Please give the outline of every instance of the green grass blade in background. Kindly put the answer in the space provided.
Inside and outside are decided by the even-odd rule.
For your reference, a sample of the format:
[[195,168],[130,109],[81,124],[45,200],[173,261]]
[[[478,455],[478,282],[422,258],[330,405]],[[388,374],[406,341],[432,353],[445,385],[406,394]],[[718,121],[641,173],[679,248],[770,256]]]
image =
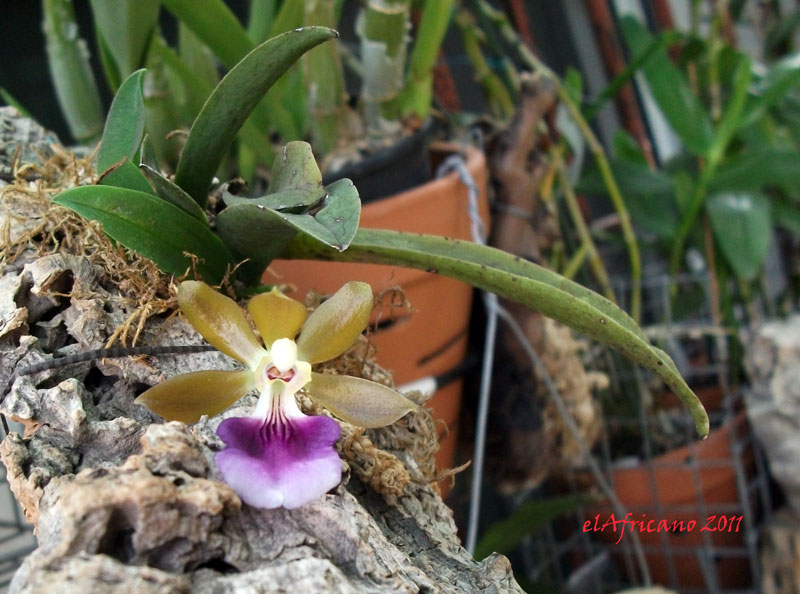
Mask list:
[[99,139],[103,129],[103,111],[99,93],[91,69],[88,58],[88,51],[85,41],[79,37],[78,27],[70,0],[43,0],[43,28],[50,72],[61,109],[67,122],[71,134],[78,143],[90,144]]
[[108,52],[113,59],[115,67],[120,79],[126,78],[130,73],[144,66],[147,49],[158,21],[159,9],[159,0],[115,0],[111,2],[104,0],[90,0],[91,7],[98,35],[103,41]]
[[175,16],[178,21],[193,31],[196,36],[209,47],[227,68],[231,68],[247,54],[255,48],[256,44],[251,41],[246,32],[228,6],[221,0],[204,0],[201,7],[196,0],[162,0],[162,5]]
[[100,147],[97,156],[97,169],[101,172],[107,169],[124,158],[133,161],[141,143],[144,134],[145,120],[145,113],[142,88],[145,70],[141,69],[133,73],[123,82],[112,103],[106,122]]
[[657,374],[682,401],[693,417],[698,434],[702,437],[707,435],[709,427],[708,417],[701,403],[680,375],[669,357],[662,351],[652,346],[634,320],[610,301],[592,291],[540,266],[496,249],[464,241],[432,236],[406,234],[383,230],[359,229],[349,249],[341,253],[303,234],[298,234],[280,257],[385,264],[431,270],[468,283],[521,303],[618,350],[627,357]]
[[55,197],[53,201],[74,211],[88,219],[100,222],[105,233],[124,246],[152,260],[166,272],[180,276],[192,268],[192,262],[185,252],[195,255],[197,259],[196,270],[210,284],[219,283],[232,262],[229,253],[218,237],[211,232],[207,225],[180,209],[153,195],[127,189],[99,186],[83,186],[68,190]]
[[333,30],[320,27],[307,27],[286,33],[265,42],[250,53],[225,76],[209,98],[194,123],[188,137],[176,172],[175,183],[182,188],[202,206],[205,204],[213,175],[242,125],[264,95],[278,78],[308,50],[325,41],[335,38],[338,34]]

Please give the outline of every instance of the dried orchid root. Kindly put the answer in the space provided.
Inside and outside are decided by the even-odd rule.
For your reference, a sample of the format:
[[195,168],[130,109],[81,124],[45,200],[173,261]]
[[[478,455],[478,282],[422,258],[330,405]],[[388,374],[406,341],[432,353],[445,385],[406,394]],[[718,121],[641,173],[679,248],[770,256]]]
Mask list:
[[121,347],[116,347],[92,350],[67,356],[59,357],[29,365],[20,369],[16,375],[28,375],[57,367],[64,366],[96,359],[146,355],[155,356],[169,354],[188,354],[211,351],[215,348],[210,345],[167,345],[163,346]]

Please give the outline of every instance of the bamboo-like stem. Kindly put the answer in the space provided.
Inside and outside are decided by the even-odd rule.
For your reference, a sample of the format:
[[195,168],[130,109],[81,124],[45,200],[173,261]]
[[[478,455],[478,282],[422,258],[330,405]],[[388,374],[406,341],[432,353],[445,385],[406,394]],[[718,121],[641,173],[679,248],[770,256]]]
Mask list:
[[[310,116],[311,132],[315,149],[324,155],[328,154],[341,144],[347,144],[351,136],[349,122],[346,116],[346,94],[344,86],[344,74],[340,56],[336,44],[324,44],[313,49],[303,56],[302,61],[307,92],[307,103]],[[304,7],[305,25],[320,25],[332,28],[336,28],[335,0],[305,0]]]
[[612,301],[616,302],[616,298],[606,269],[581,212],[574,190],[569,180],[566,168],[560,155],[556,154],[558,173],[567,207],[581,242],[581,247],[585,249],[592,270],[605,296]]
[[514,111],[514,105],[508,90],[498,76],[494,74],[488,64],[480,46],[481,31],[477,27],[473,17],[470,13],[464,10],[460,10],[456,17],[455,21],[460,30],[465,52],[472,65],[475,78],[482,88],[489,104],[490,110],[497,116],[501,118],[509,117]]
[[632,286],[631,301],[631,315],[638,322],[641,315],[641,262],[638,244],[630,217],[619,188],[611,170],[605,151],[576,104],[569,95],[558,76],[552,71],[520,40],[510,24],[505,14],[495,9],[485,0],[477,0],[477,8],[493,22],[507,43],[512,46],[526,65],[550,80],[555,84],[559,99],[565,106],[584,137],[588,146],[596,161],[613,206],[618,215],[623,237],[628,253]]
[[429,116],[433,98],[433,69],[452,15],[455,2],[451,0],[426,0],[416,38],[409,62],[409,69],[403,90],[399,99],[401,116],[413,114],[423,120]]
[[88,61],[88,52],[85,41],[78,35],[78,27],[70,0],[43,0],[43,28],[50,71],[58,100],[71,133],[75,140],[81,143],[89,144],[99,139],[103,129],[104,117],[98,89]]
[[380,137],[392,132],[389,122],[395,121],[398,117],[396,100],[403,88],[403,80],[406,61],[408,29],[410,25],[410,0],[367,0],[358,18],[357,31],[361,41],[361,55],[364,65],[364,76],[362,88],[362,99],[365,119],[368,131],[373,136]]

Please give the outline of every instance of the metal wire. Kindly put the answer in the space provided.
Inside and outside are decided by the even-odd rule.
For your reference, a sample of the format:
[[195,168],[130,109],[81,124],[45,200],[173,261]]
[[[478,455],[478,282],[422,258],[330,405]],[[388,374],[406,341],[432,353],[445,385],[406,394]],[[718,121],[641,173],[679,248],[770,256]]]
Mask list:
[[[466,540],[466,549],[473,555],[477,541],[487,426],[497,329],[497,312],[498,298],[493,293],[483,292],[483,298],[487,311],[487,325],[485,333],[477,418],[470,493],[470,501]],[[486,245],[486,227],[480,215],[478,201],[479,190],[475,181],[469,172],[462,156],[455,154],[448,157],[437,170],[437,176],[441,177],[453,171],[457,173],[461,182],[467,189],[467,208],[470,221],[472,238],[474,242],[482,245]]]

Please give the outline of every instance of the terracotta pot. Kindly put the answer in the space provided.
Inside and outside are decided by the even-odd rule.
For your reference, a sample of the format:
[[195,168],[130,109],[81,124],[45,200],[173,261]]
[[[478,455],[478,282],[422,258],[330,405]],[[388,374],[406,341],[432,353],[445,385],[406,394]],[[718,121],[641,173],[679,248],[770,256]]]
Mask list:
[[[652,460],[652,476],[643,463],[630,468],[618,467],[612,470],[613,487],[623,505],[635,520],[643,519],[659,521],[664,520],[671,526],[684,526],[683,530],[655,532],[637,530],[654,583],[676,588],[707,588],[697,553],[698,548],[709,542],[713,547],[744,549],[745,525],[742,513],[732,449],[732,436],[740,443],[747,432],[747,419],[742,412],[709,435],[707,440],[671,451]],[[747,557],[717,556],[710,560],[719,588],[740,588],[752,582]],[[609,503],[603,503],[589,510],[587,519],[593,521],[598,513],[600,526],[614,512]],[[754,463],[753,451],[748,448],[740,454],[745,473],[752,474]],[[616,544],[621,532],[608,530],[594,532],[604,541]],[[623,567],[623,556],[620,543],[619,555],[611,547],[612,557]],[[678,582],[672,583],[670,564]],[[629,532],[621,538],[631,538]]]
[[[372,334],[371,339],[378,348],[377,363],[393,372],[395,382],[399,385],[430,375],[439,375],[456,367],[465,357],[473,287],[459,281],[414,269],[370,264],[332,263],[293,260],[272,262],[264,280],[269,283],[291,283],[297,287],[297,295],[303,295],[311,289],[330,294],[350,279],[370,282],[376,295],[395,286],[402,287],[414,313],[401,316]],[[412,189],[368,204],[362,209],[361,227],[381,228],[467,239],[471,239],[467,191],[455,172]],[[461,381],[457,380],[437,392],[429,402],[436,417],[446,423],[436,461],[440,468],[453,466],[462,389]],[[479,203],[482,217],[488,222],[488,205],[486,193],[487,167],[483,153],[477,149],[449,144],[435,144],[432,153],[434,161],[449,153],[460,152],[465,156],[468,168],[480,190]]]

